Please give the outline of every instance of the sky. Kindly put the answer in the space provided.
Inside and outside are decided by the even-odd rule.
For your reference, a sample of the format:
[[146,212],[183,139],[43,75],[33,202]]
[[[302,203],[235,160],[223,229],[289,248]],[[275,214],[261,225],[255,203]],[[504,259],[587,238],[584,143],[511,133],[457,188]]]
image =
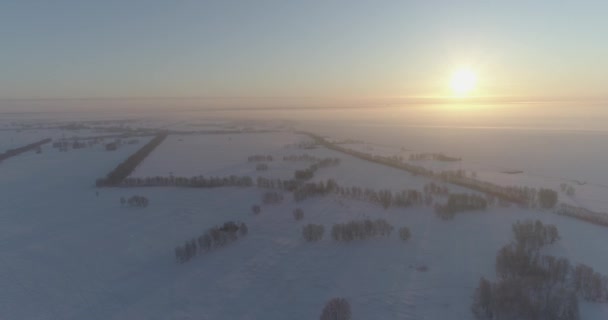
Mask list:
[[477,96],[494,99],[608,99],[608,1],[452,1],[388,1],[326,0],[288,1],[174,0],[170,1],[0,0],[0,98],[4,101],[27,99],[203,99],[214,102],[225,100],[258,103],[273,99],[294,100],[319,104],[330,101],[381,101],[390,103],[410,99],[433,99],[449,96],[449,79],[454,71],[464,67],[474,70],[478,77]]

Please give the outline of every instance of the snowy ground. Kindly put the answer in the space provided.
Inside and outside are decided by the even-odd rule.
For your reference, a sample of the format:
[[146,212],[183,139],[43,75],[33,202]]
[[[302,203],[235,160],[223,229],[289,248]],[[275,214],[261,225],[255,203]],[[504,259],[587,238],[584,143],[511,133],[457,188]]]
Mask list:
[[[573,263],[583,262],[604,273],[608,268],[608,255],[601,243],[608,241],[608,229],[550,213],[516,209],[494,208],[485,212],[460,214],[452,221],[438,220],[429,208],[420,207],[384,210],[366,203],[333,197],[315,198],[295,204],[286,193],[286,202],[275,206],[263,206],[261,215],[250,214],[251,205],[259,202],[264,191],[253,188],[187,189],[172,188],[95,189],[93,183],[143,144],[124,146],[113,153],[94,148],[61,153],[48,148],[41,155],[30,152],[0,163],[0,247],[0,316],[5,319],[316,319],[327,299],[337,296],[350,300],[354,319],[472,319],[470,308],[472,293],[480,277],[494,278],[494,261],[497,250],[512,239],[511,224],[519,219],[538,219],[557,225],[563,239],[547,249],[551,254],[568,257]],[[256,175],[255,164],[245,161],[252,154],[272,154],[276,158],[264,176],[291,177],[293,170],[308,166],[305,162],[284,163],[281,156],[306,153],[320,157],[341,157],[340,166],[318,169],[314,179],[335,178],[340,184],[377,188],[421,188],[429,180],[320,148],[309,150],[295,149],[294,144],[303,140],[301,135],[272,133],[231,135],[172,135],[155,150],[135,172],[134,176],[165,175]],[[174,263],[173,248],[208,228],[228,220],[241,220],[249,226],[249,235],[231,245],[181,265]],[[413,237],[404,244],[394,233],[391,238],[336,244],[328,235],[332,224],[365,217],[386,219],[396,227],[409,226]],[[322,223],[326,230],[325,238],[317,243],[305,243],[301,238],[301,227],[308,223]],[[607,305],[581,303],[581,319],[604,319],[608,313]],[[118,198],[136,194],[150,198],[150,207],[143,209],[121,208]],[[305,215],[303,221],[295,222],[290,212],[297,207],[303,208]],[[577,197],[589,194],[582,188],[577,188]],[[418,266],[428,266],[427,272],[416,271]]]

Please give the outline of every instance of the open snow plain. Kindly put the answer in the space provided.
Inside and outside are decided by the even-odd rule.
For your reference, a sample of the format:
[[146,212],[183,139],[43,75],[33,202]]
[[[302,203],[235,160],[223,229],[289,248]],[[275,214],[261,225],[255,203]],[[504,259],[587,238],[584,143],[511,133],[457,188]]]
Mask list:
[[[569,258],[572,263],[584,263],[603,273],[608,271],[608,250],[601,244],[608,240],[608,228],[539,210],[492,206],[486,210],[459,214],[452,220],[440,220],[429,205],[385,209],[377,205],[336,195],[316,196],[297,203],[289,192],[281,191],[286,200],[276,205],[262,205],[261,214],[255,215],[250,210],[268,190],[255,187],[187,188],[173,187],[95,187],[95,179],[102,177],[149,140],[142,138],[139,144],[121,146],[117,151],[106,151],[100,146],[62,152],[45,145],[41,154],[29,152],[0,162],[0,247],[0,319],[317,319],[327,299],[344,296],[351,304],[353,319],[473,319],[471,308],[472,296],[481,276],[495,280],[495,259],[497,250],[512,240],[511,225],[518,220],[537,219],[557,226],[562,239],[546,248],[547,253]],[[421,189],[432,180],[323,148],[301,149],[297,144],[310,141],[309,137],[289,132],[245,133],[237,134],[171,134],[133,172],[132,177],[163,176],[260,176],[285,179],[292,178],[294,170],[306,169],[311,163],[282,161],[283,156],[307,154],[320,158],[337,157],[342,161],[336,166],[318,169],[311,181],[333,179],[341,185],[377,189]],[[225,247],[197,256],[183,265],[175,262],[174,247],[228,220],[243,221],[250,230],[245,237]],[[404,243],[394,231],[389,238],[336,242],[330,234],[332,224],[367,218],[384,218],[396,228],[408,226],[413,236]],[[608,305],[581,301],[581,319],[604,319],[608,314]],[[310,243],[302,240],[302,227],[310,222],[325,226],[324,239]],[[121,205],[120,198],[141,195],[151,200],[147,208],[133,208]],[[274,156],[267,171],[257,171],[247,157],[258,154]],[[292,212],[296,207],[304,211],[304,219],[295,222]],[[473,192],[457,186],[447,185],[451,192]]]

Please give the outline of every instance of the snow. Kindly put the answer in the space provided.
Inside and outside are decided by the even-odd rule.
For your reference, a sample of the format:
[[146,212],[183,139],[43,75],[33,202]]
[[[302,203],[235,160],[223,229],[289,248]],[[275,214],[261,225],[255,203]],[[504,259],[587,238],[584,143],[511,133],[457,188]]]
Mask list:
[[[378,206],[334,196],[313,198],[295,204],[286,192],[286,202],[273,206],[263,206],[261,215],[251,215],[250,206],[259,203],[264,190],[253,188],[186,189],[178,188],[94,188],[95,179],[104,175],[143,144],[123,146],[112,153],[98,147],[60,152],[46,147],[42,155],[29,152],[0,163],[0,248],[0,314],[6,319],[316,319],[328,298],[346,297],[352,306],[353,319],[473,319],[470,311],[471,297],[480,277],[494,279],[494,263],[497,250],[512,240],[511,226],[516,220],[535,219],[556,224],[562,237],[558,243],[547,248],[547,253],[567,257],[574,263],[582,262],[602,272],[608,269],[608,255],[601,243],[608,240],[607,228],[546,212],[509,208],[493,208],[485,212],[462,213],[449,222],[436,218],[431,208],[417,207],[384,210]],[[320,157],[338,157],[343,160],[339,166],[318,169],[314,180],[336,179],[341,185],[392,189],[421,188],[430,180],[321,148],[304,150],[293,147],[307,137],[289,133],[258,133],[219,135],[171,135],[138,167],[132,176],[175,175],[256,175],[291,178],[294,170],[309,166],[307,162],[283,162],[282,155],[308,154]],[[250,234],[234,243],[180,265],[174,262],[173,248],[211,227],[229,220],[240,220],[248,225]],[[395,231],[390,238],[340,243],[332,241],[328,233],[334,223],[366,218],[384,218],[396,227],[409,226],[413,237],[407,242],[400,241]],[[325,226],[325,236],[319,243],[305,243],[301,238],[301,227],[308,223],[319,223]],[[525,175],[496,176],[479,169],[479,178],[537,186],[536,178],[524,179]],[[577,186],[576,201],[600,203],[603,194],[591,185]],[[602,319],[608,312],[606,305],[581,303],[581,319]],[[270,154],[275,157],[268,172],[258,173],[246,157],[255,154]],[[151,205],[146,209],[120,207],[119,198],[136,194],[148,197]],[[297,223],[290,213],[298,207],[304,210],[304,219]],[[546,182],[556,189],[559,183],[538,178],[539,186]],[[428,272],[417,271],[419,266],[428,266]]]

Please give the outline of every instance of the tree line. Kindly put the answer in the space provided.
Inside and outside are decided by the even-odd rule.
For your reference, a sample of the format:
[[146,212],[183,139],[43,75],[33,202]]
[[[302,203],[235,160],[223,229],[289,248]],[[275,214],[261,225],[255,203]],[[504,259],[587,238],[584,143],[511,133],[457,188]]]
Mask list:
[[456,162],[461,160],[461,158],[453,157],[440,153],[420,153],[416,154],[413,154],[409,155],[409,160],[412,161],[430,160],[446,162]]
[[556,210],[555,213],[567,216],[581,220],[589,222],[594,224],[603,226],[608,227],[608,214],[601,212],[596,212],[583,208],[561,203]]
[[177,246],[175,249],[175,257],[177,263],[184,263],[190,260],[196,255],[205,253],[232,243],[240,237],[247,235],[248,229],[245,223],[239,222],[229,221],[220,226],[213,227],[197,237],[187,241],[182,245]]
[[248,162],[266,162],[264,161],[270,162],[274,160],[272,156],[270,155],[253,155],[248,157]]
[[356,240],[364,240],[376,237],[389,237],[391,234],[394,228],[390,223],[383,219],[370,220],[369,218],[364,220],[355,220],[343,223],[334,224],[331,231],[331,236],[335,241],[348,242]]
[[[457,185],[494,196],[504,201],[513,202],[523,206],[533,206],[539,204],[534,197],[537,191],[533,188],[510,186],[502,186],[485,181],[478,180],[477,178],[467,176],[463,170],[435,172],[422,166],[412,164],[404,161],[401,157],[395,156],[381,156],[350,149],[331,142],[320,136],[307,132],[299,132],[311,137],[316,143],[329,149],[347,154],[358,158],[409,172],[414,175],[419,175]],[[553,201],[543,202],[544,205],[550,205]]]
[[153,150],[165,140],[168,134],[166,132],[158,134],[150,141],[121,163],[104,178],[97,179],[96,184],[98,187],[109,186],[117,186],[134,171],[134,170]]
[[0,153],[0,162],[9,158],[31,150],[39,148],[43,145],[50,142],[51,140],[50,138],[46,138],[37,142],[31,143],[24,146],[8,150],[3,153]]

